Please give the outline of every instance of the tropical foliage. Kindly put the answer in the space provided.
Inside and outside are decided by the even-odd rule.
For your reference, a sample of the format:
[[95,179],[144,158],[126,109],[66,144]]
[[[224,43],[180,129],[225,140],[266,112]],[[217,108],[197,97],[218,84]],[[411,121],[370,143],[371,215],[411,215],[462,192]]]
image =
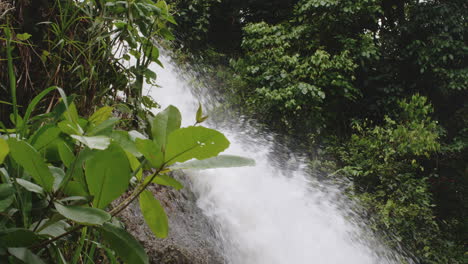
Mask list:
[[[270,5],[262,0],[238,1],[204,1],[203,7],[197,2],[189,6],[192,1],[174,0],[173,4],[179,15],[185,17],[173,28],[183,44],[176,44],[181,61],[189,61],[199,66],[204,74],[197,77],[218,88],[227,98],[226,104],[238,106],[239,111],[254,117],[280,132],[293,138],[309,152],[312,167],[334,180],[350,179],[349,193],[358,199],[366,210],[365,215],[377,230],[386,230],[382,237],[389,245],[406,248],[421,263],[465,263],[467,259],[468,180],[466,167],[468,154],[467,121],[468,78],[467,71],[467,2],[459,0],[398,1],[376,0],[349,1],[321,0],[282,1],[281,6]],[[203,19],[202,30],[187,30],[196,19]]]

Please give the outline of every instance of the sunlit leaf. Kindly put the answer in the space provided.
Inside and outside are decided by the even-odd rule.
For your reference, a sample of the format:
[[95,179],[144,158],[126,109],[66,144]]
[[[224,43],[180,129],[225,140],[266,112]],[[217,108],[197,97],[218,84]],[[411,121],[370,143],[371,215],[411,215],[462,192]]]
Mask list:
[[171,132],[179,128],[181,124],[181,115],[178,109],[171,105],[164,110],[156,115],[152,123],[152,128],[151,128],[153,140],[157,142],[164,150],[167,140],[167,139]]
[[190,126],[190,127],[178,129],[170,134],[168,140],[165,158],[165,162],[170,165],[176,162],[183,162],[193,158],[201,160],[215,156],[226,149],[230,143],[223,134],[215,130],[199,126]]
[[155,199],[152,193],[146,190],[140,194],[139,199],[140,208],[146,222],[154,234],[158,237],[163,238],[167,237],[168,233],[168,221],[167,216],[164,210],[159,201]]

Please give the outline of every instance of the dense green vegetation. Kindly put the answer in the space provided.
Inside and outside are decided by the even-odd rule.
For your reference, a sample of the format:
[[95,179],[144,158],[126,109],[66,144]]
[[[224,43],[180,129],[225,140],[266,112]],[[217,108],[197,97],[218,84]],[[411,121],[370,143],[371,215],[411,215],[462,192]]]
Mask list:
[[[175,23],[164,1],[137,0],[133,1],[88,1],[58,0],[54,1],[0,1],[1,40],[0,45],[1,60],[0,69],[4,73],[0,77],[0,263],[149,263],[149,258],[140,243],[128,233],[116,216],[137,198],[145,222],[157,237],[165,238],[169,233],[168,220],[161,204],[147,188],[152,183],[180,189],[184,187],[169,175],[171,171],[194,168],[198,169],[254,165],[254,161],[242,157],[218,154],[230,145],[223,133],[199,125],[206,119],[200,106],[195,116],[195,125],[181,128],[181,114],[176,107],[170,106],[154,115],[147,109],[158,105],[142,93],[143,81],[153,85],[157,75],[147,68],[151,62],[161,64],[156,42],[174,38],[165,23]],[[125,68],[124,62],[131,60],[133,66]]]
[[468,263],[468,239],[468,47],[466,38],[468,31],[468,3],[462,0],[393,1],[387,0],[304,0],[278,1],[248,0],[242,1],[220,0],[204,1],[174,0],[169,2],[176,10],[175,17],[179,24],[173,26],[177,40],[175,44],[179,60],[197,64],[203,73],[198,77],[223,92],[228,103],[282,133],[293,137],[307,148],[312,160],[311,165],[335,179],[345,177],[350,179],[349,193],[361,202],[375,230],[388,230],[381,238],[391,246],[401,245],[423,263]]

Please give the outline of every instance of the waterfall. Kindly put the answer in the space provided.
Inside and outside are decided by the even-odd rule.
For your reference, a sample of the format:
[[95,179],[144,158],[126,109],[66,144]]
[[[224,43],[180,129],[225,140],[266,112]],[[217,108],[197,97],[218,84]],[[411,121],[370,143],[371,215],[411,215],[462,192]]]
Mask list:
[[[193,190],[198,196],[197,204],[214,224],[227,263],[238,264],[300,264],[304,263],[333,264],[399,263],[397,254],[385,249],[376,239],[364,238],[364,232],[340,201],[346,200],[337,188],[321,184],[305,171],[306,165],[300,158],[280,159],[276,157],[274,137],[251,128],[235,118],[230,118],[229,123],[217,124],[213,122],[204,125],[217,129],[224,133],[231,142],[230,148],[224,153],[249,157],[256,160],[256,167],[214,169],[187,173],[192,183]],[[146,87],[149,94],[161,105],[162,109],[171,104],[176,106],[181,110],[183,126],[192,125],[201,95],[194,94],[189,84],[180,76],[168,57],[161,56],[161,60],[165,68],[157,66],[151,68],[158,74],[158,83],[161,87]]]

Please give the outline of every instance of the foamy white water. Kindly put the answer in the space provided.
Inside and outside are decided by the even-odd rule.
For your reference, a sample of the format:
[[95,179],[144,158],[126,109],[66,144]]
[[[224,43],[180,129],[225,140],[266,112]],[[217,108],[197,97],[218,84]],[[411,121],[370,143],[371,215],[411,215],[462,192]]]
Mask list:
[[[272,159],[273,138],[259,134],[252,130],[237,126],[238,120],[233,120],[227,129],[215,124],[209,125],[223,132],[232,143],[226,153],[245,156],[256,160],[256,167],[216,169],[188,173],[193,183],[194,192],[198,195],[198,205],[214,224],[217,228],[227,262],[235,264],[299,264],[312,263],[337,264],[398,263],[394,259],[396,254],[390,253],[375,241],[364,241],[358,238],[362,231],[354,224],[346,220],[345,215],[338,207],[336,200],[340,195],[336,189],[322,186],[318,188],[319,183],[309,177],[303,169],[306,166],[299,161],[296,169],[282,169],[288,166]],[[153,70],[157,72],[159,85],[163,88],[149,88],[149,94],[164,108],[171,104],[177,106],[182,113],[183,125],[193,125],[198,100],[192,93],[189,85],[179,77],[175,68],[166,57],[161,57],[165,70],[154,65]]]

